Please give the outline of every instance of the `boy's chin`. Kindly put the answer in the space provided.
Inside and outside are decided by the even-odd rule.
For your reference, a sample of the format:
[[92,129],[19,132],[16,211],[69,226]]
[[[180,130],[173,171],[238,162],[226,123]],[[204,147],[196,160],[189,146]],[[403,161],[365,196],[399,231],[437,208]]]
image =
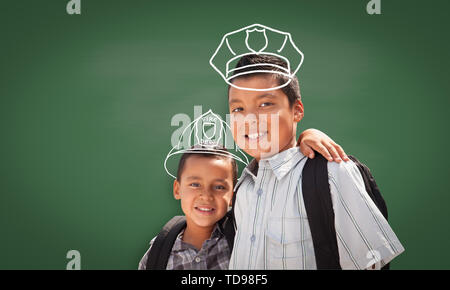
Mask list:
[[218,219],[216,216],[205,217],[201,217],[197,216],[195,217],[191,217],[192,222],[196,224],[197,226],[202,227],[211,227],[215,225],[217,223]]
[[199,227],[206,228],[214,227],[217,222],[218,221],[213,220],[197,219],[196,218],[193,222]]
[[257,160],[264,159],[268,158],[280,152],[278,151],[280,150],[271,150],[271,148],[267,149],[268,150],[256,149],[250,149],[244,148],[246,149],[243,149],[246,153]]

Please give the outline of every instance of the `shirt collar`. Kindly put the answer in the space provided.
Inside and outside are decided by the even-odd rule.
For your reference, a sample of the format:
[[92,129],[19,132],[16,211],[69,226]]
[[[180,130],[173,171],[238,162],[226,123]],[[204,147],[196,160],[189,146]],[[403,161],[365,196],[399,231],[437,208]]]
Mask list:
[[[260,169],[264,169],[263,168],[272,170],[277,179],[281,180],[296,164],[306,157],[300,152],[299,147],[293,147],[288,149],[274,155],[266,159],[261,159],[258,164]],[[235,190],[242,182],[246,177],[246,176],[250,176],[256,182],[256,176],[252,172],[258,162],[254,158],[244,169],[240,178],[235,187]]]
[[254,180],[252,181],[256,181],[256,177],[252,172],[255,167],[257,164],[257,163],[256,159],[253,159],[243,170],[241,175],[236,184],[234,188],[234,190],[235,194],[237,189],[243,181],[244,180],[245,180],[247,176],[249,176]]
[[[185,229],[183,229],[178,235],[172,249],[173,252],[182,251],[187,250],[185,249],[191,248],[197,251],[198,251],[194,246],[190,244],[185,242],[182,240]],[[216,224],[211,234],[211,237],[207,240],[217,239],[222,238],[223,234],[220,228],[217,223]],[[205,241],[202,246],[202,247],[206,245]]]

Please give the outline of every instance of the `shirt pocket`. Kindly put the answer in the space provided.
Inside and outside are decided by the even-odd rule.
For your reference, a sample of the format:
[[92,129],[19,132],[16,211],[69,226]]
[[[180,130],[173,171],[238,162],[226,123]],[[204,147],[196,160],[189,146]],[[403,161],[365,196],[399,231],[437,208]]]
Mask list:
[[305,225],[308,221],[306,218],[301,217],[272,217],[268,219],[268,227],[266,231],[266,237],[267,251],[266,255],[268,262],[267,269],[302,269],[304,266],[304,254],[305,242],[310,238],[307,233]]

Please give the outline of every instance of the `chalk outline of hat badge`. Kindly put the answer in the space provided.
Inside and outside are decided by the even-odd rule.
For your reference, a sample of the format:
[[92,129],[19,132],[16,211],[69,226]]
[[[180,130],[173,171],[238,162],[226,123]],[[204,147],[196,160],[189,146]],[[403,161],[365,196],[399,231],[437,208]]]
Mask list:
[[[229,150],[222,153],[216,149],[212,152],[213,147],[219,145],[226,146],[222,144],[226,136],[224,133],[227,128],[231,133],[231,128],[226,122],[222,120],[220,116],[214,113],[209,108],[209,110],[187,125],[180,136],[177,145],[170,150],[164,161],[164,167],[167,174],[173,178],[176,179],[175,175],[171,173],[167,166],[167,162],[172,156],[185,153],[193,153],[214,154],[232,158],[239,162],[243,163],[246,166],[249,162],[247,156],[237,147],[233,139],[232,143],[235,149],[242,157],[240,157]],[[193,146],[201,145],[203,147],[191,148],[190,139],[189,142],[188,148],[184,148],[183,139],[186,138],[186,134],[189,129],[189,139],[193,134],[195,138]],[[218,138],[214,139],[212,138],[218,135]],[[201,138],[205,135],[206,139]],[[202,122],[200,130],[200,122]],[[213,130],[213,134],[209,133]]]
[[[292,77],[299,71],[304,59],[304,55],[301,51],[295,44],[290,33],[277,30],[261,24],[253,24],[228,33],[224,35],[219,45],[210,59],[209,63],[219,74],[225,81],[229,85],[237,89],[253,91],[269,91],[279,89],[285,87],[292,81]],[[275,66],[283,71],[255,70],[236,74],[228,77],[229,74],[237,69],[230,69],[229,66],[231,62],[246,55],[250,55],[251,54],[264,54],[276,56],[286,61],[288,68],[286,68],[272,64],[266,63],[249,65],[238,68],[241,69],[254,66]],[[275,73],[283,75],[289,78],[287,82],[279,86],[265,89],[257,89],[237,86],[231,82],[232,79],[241,75],[251,74],[254,73]],[[288,58],[278,54],[264,51],[268,45],[268,41],[266,33],[266,29],[285,36],[283,44],[277,51],[279,53],[282,51],[288,40],[297,53],[301,56],[301,60],[295,69],[291,74],[291,65]],[[246,31],[245,44],[250,52],[238,55],[232,49],[228,41],[228,37],[234,34],[244,31]],[[213,61],[217,54],[224,44],[225,43],[233,56],[226,64],[226,74],[223,74],[219,68],[213,63]],[[256,32],[263,33],[265,40],[265,45],[257,51],[251,48],[248,42],[249,34],[256,31]]]

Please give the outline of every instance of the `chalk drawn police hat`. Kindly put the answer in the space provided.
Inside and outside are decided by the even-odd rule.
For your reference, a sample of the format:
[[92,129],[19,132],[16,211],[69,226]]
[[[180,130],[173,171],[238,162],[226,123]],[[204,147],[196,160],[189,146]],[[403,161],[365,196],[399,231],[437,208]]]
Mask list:
[[[255,24],[230,32],[224,35],[219,45],[210,60],[210,64],[229,85],[239,89],[255,91],[266,91],[279,89],[289,84],[302,65],[304,59],[304,55],[297,47],[293,41],[290,33],[281,31],[259,24]],[[236,77],[253,73],[274,73],[286,76],[284,83],[276,87],[258,89],[238,86],[232,83],[232,79]],[[250,54],[276,56],[286,63],[288,67],[284,67],[270,63],[262,63],[246,65],[236,68],[232,65],[236,63],[243,57]],[[268,67],[276,67],[275,70],[268,69]]]

